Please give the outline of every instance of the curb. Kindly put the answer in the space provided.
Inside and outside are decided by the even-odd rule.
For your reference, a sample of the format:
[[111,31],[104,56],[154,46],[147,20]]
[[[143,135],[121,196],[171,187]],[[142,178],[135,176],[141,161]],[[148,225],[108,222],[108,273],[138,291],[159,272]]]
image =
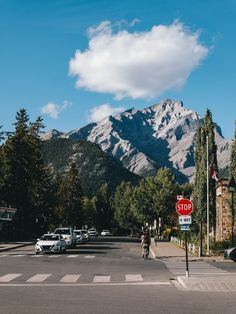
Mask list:
[[8,247],[10,246],[4,248],[0,248],[0,252],[8,251],[18,248],[30,245],[34,243],[35,242],[27,242],[29,243],[24,243],[12,246]]

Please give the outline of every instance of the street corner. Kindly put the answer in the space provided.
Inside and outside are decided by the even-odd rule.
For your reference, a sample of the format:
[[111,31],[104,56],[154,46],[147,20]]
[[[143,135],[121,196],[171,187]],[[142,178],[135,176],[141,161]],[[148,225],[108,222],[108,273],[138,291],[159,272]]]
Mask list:
[[236,277],[228,275],[229,276],[225,276],[203,277],[192,277],[178,276],[177,279],[178,283],[186,290],[191,291],[214,292],[236,292]]

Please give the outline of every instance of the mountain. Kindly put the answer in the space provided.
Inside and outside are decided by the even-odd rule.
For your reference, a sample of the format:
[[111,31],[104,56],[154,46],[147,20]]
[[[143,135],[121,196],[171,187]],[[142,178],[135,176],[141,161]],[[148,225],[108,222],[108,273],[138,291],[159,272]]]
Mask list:
[[96,193],[103,183],[107,182],[111,190],[115,190],[116,186],[120,184],[123,181],[129,181],[135,184],[141,178],[125,169],[121,164],[111,157],[103,152],[96,144],[82,140],[74,140],[62,138],[53,138],[42,142],[42,150],[44,162],[47,166],[49,166],[53,174],[58,174],[63,176],[69,168],[71,163],[75,162],[77,166],[82,188],[85,194],[91,196]]
[[[162,101],[158,104],[141,110],[131,109],[123,112],[115,116],[110,116],[97,123],[92,123],[78,129],[73,130],[67,133],[55,135],[56,136],[75,140],[84,139],[99,145],[103,151],[121,162],[125,168],[141,176],[154,175],[159,167],[167,166],[173,170],[179,182],[192,181],[195,173],[194,150],[197,129],[198,125],[204,123],[197,113],[184,107],[182,101],[175,101],[168,99]],[[228,140],[223,137],[220,127],[215,123],[215,138],[218,149],[217,153],[219,168],[224,169],[229,165],[232,140]]]

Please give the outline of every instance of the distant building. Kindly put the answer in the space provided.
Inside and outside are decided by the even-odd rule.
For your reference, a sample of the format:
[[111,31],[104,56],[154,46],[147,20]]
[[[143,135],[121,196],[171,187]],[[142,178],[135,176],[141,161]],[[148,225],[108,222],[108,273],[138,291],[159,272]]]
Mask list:
[[232,211],[232,193],[229,191],[228,184],[229,183],[227,179],[223,179],[217,183],[216,192],[216,241],[219,242],[227,241],[231,241],[232,237],[233,226]]

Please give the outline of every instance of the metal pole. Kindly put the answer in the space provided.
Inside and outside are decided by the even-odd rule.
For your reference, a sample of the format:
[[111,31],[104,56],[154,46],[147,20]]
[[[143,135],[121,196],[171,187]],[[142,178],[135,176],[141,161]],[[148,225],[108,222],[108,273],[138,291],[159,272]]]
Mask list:
[[231,238],[231,243],[233,247],[234,243],[234,193],[232,190],[231,194],[232,192],[232,223]]
[[188,258],[188,250],[187,235],[187,231],[185,231],[185,246],[186,260],[186,276],[188,279],[189,275],[189,271]]
[[207,151],[207,172],[206,170],[207,178],[207,248],[206,253],[208,256],[210,252],[209,247],[210,246],[209,243],[209,155],[208,157],[209,153],[209,147],[208,136],[206,137]]

